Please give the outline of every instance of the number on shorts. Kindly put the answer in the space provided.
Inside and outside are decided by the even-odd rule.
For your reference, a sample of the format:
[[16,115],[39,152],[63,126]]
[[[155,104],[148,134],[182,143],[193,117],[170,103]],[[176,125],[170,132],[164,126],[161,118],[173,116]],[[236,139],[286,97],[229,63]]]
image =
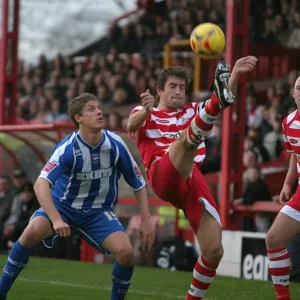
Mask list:
[[106,217],[107,217],[109,221],[118,220],[114,213],[110,211],[105,211],[104,213]]

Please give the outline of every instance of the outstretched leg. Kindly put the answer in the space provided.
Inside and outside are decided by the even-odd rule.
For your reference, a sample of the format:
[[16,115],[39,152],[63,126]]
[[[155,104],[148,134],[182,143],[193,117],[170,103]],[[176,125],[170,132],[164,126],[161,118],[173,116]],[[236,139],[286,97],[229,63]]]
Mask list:
[[170,145],[169,152],[170,159],[174,166],[185,179],[187,179],[191,172],[193,161],[198,147],[210,133],[220,111],[233,103],[234,97],[229,88],[230,69],[228,64],[224,62],[220,62],[217,67],[215,75],[214,92],[210,100],[206,101],[199,113],[191,122],[190,126],[183,133],[178,141],[174,142]]
[[291,300],[289,286],[290,282],[289,277],[289,273],[291,268],[291,264],[287,249],[286,248],[287,242],[300,232],[300,213],[291,207],[286,205],[278,215],[268,233],[266,237],[266,243],[269,260],[270,261],[269,268],[273,283],[277,296],[277,300]]
[[6,263],[4,267],[2,275],[0,279],[0,300],[5,299],[8,292],[16,279],[27,264],[31,255],[33,247],[39,242],[43,239],[47,237],[52,235],[52,231],[51,226],[49,220],[44,217],[37,217],[32,219],[27,227],[17,242],[16,242],[11,250]]
[[221,227],[217,220],[209,213],[204,209],[202,213],[201,219],[198,231],[197,236],[201,251],[201,255],[195,265],[193,273],[193,277],[191,285],[188,293],[185,300],[198,300],[203,299],[204,296],[214,278],[216,274],[216,270],[223,255],[222,239],[221,234]]

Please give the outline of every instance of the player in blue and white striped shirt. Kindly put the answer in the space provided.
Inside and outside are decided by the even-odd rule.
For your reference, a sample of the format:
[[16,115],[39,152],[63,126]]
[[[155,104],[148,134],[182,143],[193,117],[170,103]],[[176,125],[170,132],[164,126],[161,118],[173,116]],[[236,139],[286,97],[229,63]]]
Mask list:
[[123,227],[115,215],[113,209],[117,202],[118,196],[118,181],[122,174],[127,183],[131,186],[140,205],[141,215],[141,232],[144,246],[150,249],[154,241],[154,231],[151,223],[144,178],[123,140],[116,134],[107,130],[103,129],[103,117],[98,99],[90,94],[83,94],[72,100],[69,106],[69,114],[72,120],[79,130],[65,138],[56,146],[51,157],[43,169],[34,186],[41,208],[34,213],[29,224],[11,250],[0,281],[0,300],[5,298],[14,281],[28,262],[33,247],[42,240],[47,248],[51,248],[58,237],[68,237],[71,233],[71,228],[77,230],[86,241],[95,248],[107,254],[112,252],[116,257],[112,275],[113,286],[110,300],[124,299],[128,290],[133,271],[133,249]]

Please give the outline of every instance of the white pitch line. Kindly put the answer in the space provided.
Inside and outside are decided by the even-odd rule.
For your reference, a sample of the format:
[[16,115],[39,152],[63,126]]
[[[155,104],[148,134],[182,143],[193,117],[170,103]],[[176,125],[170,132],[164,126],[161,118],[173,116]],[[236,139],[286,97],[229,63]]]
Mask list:
[[[23,278],[19,278],[18,280],[25,282],[37,283],[53,285],[62,286],[76,287],[79,288],[92,289],[110,291],[112,290],[104,287],[87,285],[77,284],[66,282],[50,281],[38,280]],[[129,289],[129,294],[148,295],[162,297],[174,298],[179,299],[184,299],[185,296],[178,296],[166,293],[152,292],[136,291],[138,290]]]

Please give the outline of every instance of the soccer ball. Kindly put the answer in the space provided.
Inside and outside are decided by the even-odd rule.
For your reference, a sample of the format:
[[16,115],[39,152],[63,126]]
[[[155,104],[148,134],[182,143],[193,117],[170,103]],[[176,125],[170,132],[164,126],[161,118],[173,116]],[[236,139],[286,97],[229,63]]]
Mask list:
[[192,32],[190,36],[190,44],[193,51],[198,54],[201,58],[206,59],[214,59],[218,57],[223,51],[225,47],[225,36],[221,28],[215,24],[211,23],[204,23],[195,27]]

